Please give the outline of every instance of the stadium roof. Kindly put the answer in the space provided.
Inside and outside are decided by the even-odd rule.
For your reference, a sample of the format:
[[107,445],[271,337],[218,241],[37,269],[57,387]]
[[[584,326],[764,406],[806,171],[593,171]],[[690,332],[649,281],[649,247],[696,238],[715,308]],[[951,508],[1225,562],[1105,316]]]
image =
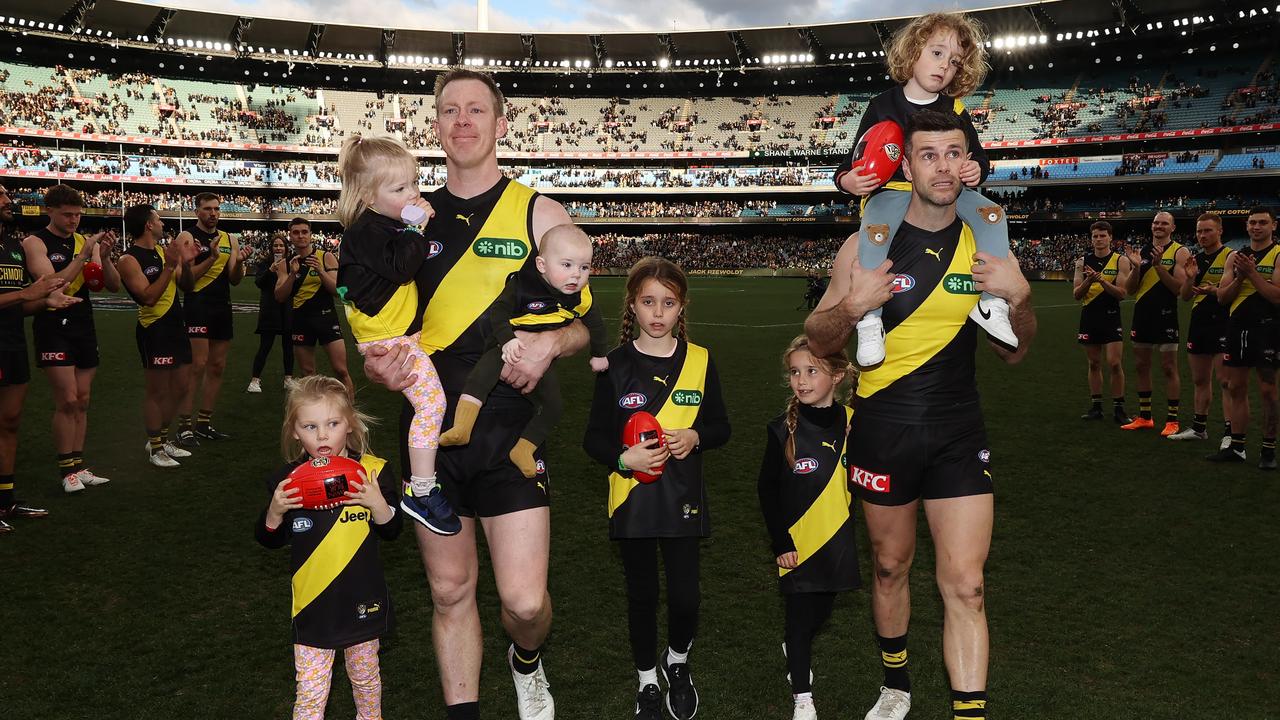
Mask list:
[[[754,63],[773,64],[822,64],[840,53],[877,53],[890,33],[907,20],[902,18],[824,24],[676,32],[582,33],[509,33],[335,25],[163,7],[124,0],[5,0],[3,15],[54,28],[128,42],[179,44],[235,54],[296,55],[303,61],[327,59],[399,64],[464,64],[487,65],[526,61],[556,68],[579,59],[596,68],[626,63],[657,68],[660,59],[679,66],[681,62],[716,59],[731,67]],[[1239,10],[1249,11],[1255,5],[1227,0],[1048,0],[973,11],[994,37],[1042,43],[1066,32],[1144,33],[1149,22],[1193,17],[1211,24],[1234,22]]]

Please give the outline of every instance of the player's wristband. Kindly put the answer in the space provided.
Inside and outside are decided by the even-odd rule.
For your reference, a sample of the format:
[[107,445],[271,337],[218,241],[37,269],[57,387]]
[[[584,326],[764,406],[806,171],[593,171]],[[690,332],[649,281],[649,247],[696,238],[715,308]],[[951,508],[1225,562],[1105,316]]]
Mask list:
[[619,471],[626,472],[630,470],[630,469],[625,463],[621,454],[620,454],[618,458],[617,464]]

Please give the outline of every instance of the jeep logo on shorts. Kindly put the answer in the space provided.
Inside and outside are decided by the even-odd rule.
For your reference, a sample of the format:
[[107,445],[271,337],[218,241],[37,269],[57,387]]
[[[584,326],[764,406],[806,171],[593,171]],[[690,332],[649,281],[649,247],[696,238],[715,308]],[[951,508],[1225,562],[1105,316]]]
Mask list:
[[818,470],[819,464],[817,460],[813,458],[805,457],[796,460],[793,467],[793,473],[800,475],[806,475],[814,472]]
[[951,294],[981,294],[976,288],[973,280],[971,274],[953,273],[949,273],[943,279],[942,284],[944,289]]
[[689,390],[677,389],[671,393],[671,399],[675,405],[686,406],[699,406],[703,397],[701,392],[696,390]]
[[629,393],[620,398],[619,403],[620,407],[627,409],[632,409],[642,407],[647,403],[647,397],[641,393]]
[[530,253],[526,243],[516,239],[484,238],[479,238],[472,244],[472,252],[481,257],[515,259],[523,259]]

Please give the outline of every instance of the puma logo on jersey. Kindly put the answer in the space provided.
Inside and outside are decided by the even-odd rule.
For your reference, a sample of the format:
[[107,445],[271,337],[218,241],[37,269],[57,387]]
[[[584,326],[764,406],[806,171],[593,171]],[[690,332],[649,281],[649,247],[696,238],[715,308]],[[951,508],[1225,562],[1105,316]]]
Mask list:
[[653,380],[662,384],[665,388],[668,384],[665,377],[661,377],[654,375]]
[[925,253],[934,257],[937,261],[941,262],[940,250],[935,250],[926,247],[924,250]]
[[835,446],[834,442],[830,442],[822,441],[820,446],[826,447],[831,449],[833,453],[837,453],[838,455],[838,451]]
[[456,219],[461,220],[470,228],[470,220],[474,213],[466,215],[460,214],[456,214]]

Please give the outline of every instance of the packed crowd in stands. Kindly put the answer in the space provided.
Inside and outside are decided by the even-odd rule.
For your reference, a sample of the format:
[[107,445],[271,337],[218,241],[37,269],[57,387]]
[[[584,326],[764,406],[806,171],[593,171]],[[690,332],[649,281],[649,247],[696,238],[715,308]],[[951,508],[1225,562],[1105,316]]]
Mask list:
[[636,235],[610,233],[594,236],[595,252],[592,265],[599,268],[628,268],[644,256],[657,255],[669,259],[687,270],[739,270],[756,268],[822,270],[826,268],[845,239],[843,235],[818,239],[771,235],[738,236],[703,233],[655,233]]

